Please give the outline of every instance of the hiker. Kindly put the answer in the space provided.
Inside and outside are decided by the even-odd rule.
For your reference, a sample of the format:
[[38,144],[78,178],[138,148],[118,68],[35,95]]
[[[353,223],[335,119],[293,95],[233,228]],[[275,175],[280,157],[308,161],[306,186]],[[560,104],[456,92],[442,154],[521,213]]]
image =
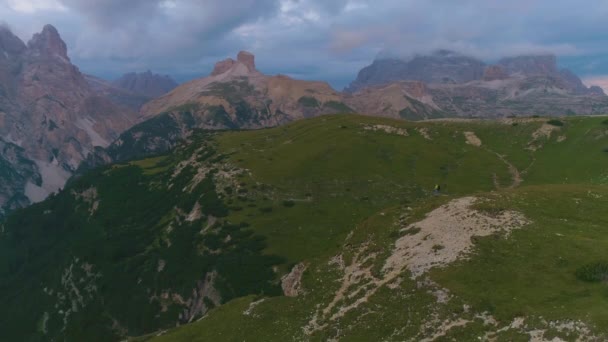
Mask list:
[[439,194],[441,190],[441,188],[439,184],[436,184],[434,190],[434,194]]

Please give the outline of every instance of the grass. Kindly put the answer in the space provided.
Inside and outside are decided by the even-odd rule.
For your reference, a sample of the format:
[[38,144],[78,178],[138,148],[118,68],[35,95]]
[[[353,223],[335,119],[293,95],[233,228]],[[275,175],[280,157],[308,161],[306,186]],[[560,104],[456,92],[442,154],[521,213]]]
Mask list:
[[[491,151],[502,154],[520,170],[526,170],[523,188],[485,195],[492,199],[478,208],[494,215],[508,209],[522,211],[533,223],[524,229],[513,232],[509,239],[477,238],[474,258],[432,272],[432,278],[456,296],[439,315],[446,317],[457,311],[463,318],[462,303],[471,304],[475,310],[489,312],[507,324],[515,316],[530,315],[530,326],[541,326],[533,317],[552,319],[582,319],[601,331],[607,327],[605,305],[605,284],[578,280],[576,271],[598,260],[607,246],[604,229],[608,218],[602,212],[608,189],[589,185],[595,183],[605,164],[583,155],[580,163],[567,168],[561,167],[566,159],[576,159],[576,150],[598,151],[605,140],[597,139],[601,122],[598,118],[572,118],[538,151],[525,149],[541,122],[522,122],[516,126],[485,122],[438,124],[415,124],[357,117],[329,117],[295,124],[279,129],[256,132],[228,133],[219,137],[222,148],[235,152],[232,157],[251,170],[255,180],[272,186],[291,195],[311,195],[312,202],[300,202],[288,212],[278,210],[264,220],[260,233],[269,237],[269,251],[286,256],[292,261],[307,260],[318,268],[305,277],[305,287],[314,293],[303,299],[272,298],[256,307],[257,318],[240,319],[247,303],[227,303],[222,312],[212,313],[218,321],[204,321],[166,335],[165,340],[202,340],[220,336],[233,336],[252,339],[284,340],[303,335],[294,326],[303,326],[314,310],[312,302],[327,302],[334,288],[326,288],[327,281],[338,276],[324,265],[335,253],[353,248],[342,245],[346,234],[362,221],[369,222],[350,239],[352,245],[371,241],[385,256],[396,237],[419,233],[415,227],[396,233],[389,221],[403,211],[403,207],[381,209],[402,202],[414,207],[406,222],[414,223],[448,198],[427,196],[434,183],[447,184],[447,193],[452,197],[492,190],[492,186],[483,174],[497,172],[500,178],[508,181],[509,175],[499,163],[494,163]],[[341,335],[341,339],[374,340],[387,338],[416,339],[419,325],[429,315],[435,299],[416,289],[416,284],[405,281],[398,291],[381,290],[364,305],[314,337],[318,341]],[[414,137],[398,138],[376,133],[367,136],[353,135],[348,131],[372,121],[406,128],[425,127],[433,132],[433,142]],[[446,337],[462,340],[474,339],[488,331],[488,327],[479,322],[450,330]],[[482,141],[482,149],[464,144],[461,131],[474,131]],[[504,340],[528,340],[528,336],[512,330],[506,330],[498,335]],[[230,333],[228,323],[216,328],[219,321],[230,322],[246,322],[241,333]],[[332,239],[327,229],[346,227]],[[483,165],[468,161],[468,154],[485,161]],[[355,156],[341,149],[342,143],[358,152]],[[557,134],[567,135],[566,141],[556,142]],[[381,214],[383,219],[377,222],[366,219]],[[578,197],[583,200],[580,206],[569,204]],[[355,159],[371,161],[354,167]],[[381,179],[364,180],[370,175],[382,175]],[[467,171],[468,176],[459,177],[459,168]],[[353,199],[368,197],[368,202],[360,203]],[[383,165],[383,156],[390,156],[391,161]],[[329,208],[332,215],[321,216]],[[392,185],[392,189],[382,187],[383,183]],[[599,201],[590,193],[603,196]],[[315,240],[322,235],[330,240]],[[341,211],[340,201],[348,210]],[[283,322],[273,326],[273,319]],[[382,154],[383,147],[392,149]],[[575,185],[559,185],[573,181]],[[280,319],[273,312],[282,312]],[[424,153],[434,157],[427,160]]]
[[555,185],[522,188],[504,196],[492,196],[498,206],[521,211],[532,221],[525,229],[514,231],[509,239],[479,238],[477,243],[475,257],[446,269],[433,271],[433,278],[459,296],[483,311],[488,311],[504,322],[519,316],[541,316],[549,320],[566,319],[582,320],[589,322],[603,332],[608,332],[606,285],[602,283],[590,283],[589,280],[602,280],[605,276],[606,264],[595,262],[602,259],[608,246],[608,236],[605,228],[608,221],[608,215],[601,208],[608,204],[608,187],[593,187],[582,185]]
[[[528,316],[530,327],[541,327],[541,317],[548,320],[579,319],[589,323],[597,333],[608,333],[608,316],[604,265],[607,235],[608,175],[602,149],[607,145],[603,118],[569,118],[548,138],[538,138],[538,150],[527,149],[542,121],[520,122],[515,126],[498,122],[411,122],[351,115],[335,115],[301,121],[273,129],[193,135],[194,143],[176,150],[172,155],[146,159],[94,171],[57,196],[14,216],[9,222],[10,240],[17,248],[0,249],[0,275],[11,274],[12,280],[0,277],[1,303],[0,318],[20,318],[11,331],[34,331],[55,302],[37,292],[40,283],[61,284],[59,276],[74,256],[93,261],[104,273],[103,296],[89,304],[79,319],[69,319],[71,336],[58,333],[55,337],[88,337],[85,327],[95,321],[100,340],[117,338],[110,327],[114,318],[128,331],[123,337],[142,335],[135,340],[185,341],[234,340],[419,340],[434,333],[421,328],[430,316],[446,321],[457,316],[472,322],[446,332],[446,340],[474,340],[493,329],[474,316],[486,311],[506,325],[515,317]],[[412,238],[422,230],[414,224],[435,208],[455,198],[472,195],[489,199],[475,208],[492,217],[510,209],[522,212],[532,223],[503,239],[496,235],[476,239],[472,257],[430,272],[431,279],[454,296],[446,303],[438,304],[432,290],[402,274],[400,283],[384,285],[358,307],[344,314],[309,336],[302,331],[317,311],[331,302],[341,285],[342,272],[336,265],[337,255],[347,266],[362,249],[371,274],[381,278],[385,261],[398,238]],[[173,329],[158,337],[149,333],[174,326],[182,306],[172,306],[164,313],[146,291],[157,293],[167,288],[186,297],[204,273],[216,269],[223,279],[217,286],[222,294],[222,304],[213,308],[202,320]],[[279,296],[279,278],[300,261],[309,265],[301,278],[306,294],[293,298]],[[203,166],[187,167],[169,183],[177,164],[192,157],[214,170],[190,193],[184,190]],[[94,185],[101,198],[99,211],[90,218],[88,205],[68,195],[71,190],[85,190]],[[432,141],[417,133],[404,136],[363,129],[369,125],[388,125],[412,131],[425,127]],[[518,169],[525,180],[520,188],[508,189],[513,177],[505,160]],[[227,183],[220,178],[228,164],[244,171]],[[478,147],[467,144],[463,132],[474,132],[483,143]],[[184,219],[198,203],[203,217],[190,223]],[[499,338],[512,341],[528,336],[506,329]],[[62,321],[51,316],[48,326],[58,332]],[[434,184],[442,184],[442,196],[432,195]],[[159,258],[168,262],[164,272],[157,272]],[[206,229],[210,215],[218,221],[214,227]],[[343,299],[340,305],[354,303],[355,295]],[[437,244],[433,248],[437,253],[446,247]],[[18,284],[22,295],[14,296]],[[345,291],[353,295],[355,285]],[[28,311],[33,318],[23,319]]]

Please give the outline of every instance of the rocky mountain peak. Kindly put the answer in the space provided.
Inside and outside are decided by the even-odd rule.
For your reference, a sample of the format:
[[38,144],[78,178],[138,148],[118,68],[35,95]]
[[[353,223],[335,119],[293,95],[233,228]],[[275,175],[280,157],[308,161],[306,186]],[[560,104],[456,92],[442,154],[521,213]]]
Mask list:
[[246,51],[240,51],[237,56],[237,60],[230,58],[225,59],[216,63],[214,68],[211,74],[211,76],[221,75],[227,72],[237,65],[244,65],[248,72],[252,72],[257,71],[255,65],[255,57],[253,54]]
[[57,30],[54,26],[47,24],[40,33],[36,33],[28,43],[28,47],[34,55],[41,56],[48,56],[50,57],[57,56],[69,62],[69,58],[67,54],[67,46],[60,36]]
[[254,71],[256,70],[255,63],[255,57],[253,54],[246,51],[240,51],[237,56],[237,61],[242,63],[246,65],[249,71]]

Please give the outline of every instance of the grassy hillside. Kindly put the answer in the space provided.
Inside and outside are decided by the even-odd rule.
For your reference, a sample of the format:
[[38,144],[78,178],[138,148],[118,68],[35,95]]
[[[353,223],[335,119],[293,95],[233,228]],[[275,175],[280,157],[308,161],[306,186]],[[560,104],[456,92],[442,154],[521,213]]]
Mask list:
[[[604,337],[608,332],[604,279],[608,279],[607,236],[608,216],[601,210],[608,202],[608,127],[602,118],[575,118],[549,123],[543,118],[495,122],[467,121],[407,122],[350,115],[319,117],[277,128],[246,132],[197,133],[191,142],[170,155],[98,169],[73,182],[66,190],[46,201],[12,215],[2,227],[0,255],[0,339],[28,339],[107,340],[142,335],[135,340],[197,341],[220,340],[423,340],[467,340],[496,337],[500,340],[527,340],[537,333],[547,338]],[[441,184],[441,195],[433,194],[434,184]]]

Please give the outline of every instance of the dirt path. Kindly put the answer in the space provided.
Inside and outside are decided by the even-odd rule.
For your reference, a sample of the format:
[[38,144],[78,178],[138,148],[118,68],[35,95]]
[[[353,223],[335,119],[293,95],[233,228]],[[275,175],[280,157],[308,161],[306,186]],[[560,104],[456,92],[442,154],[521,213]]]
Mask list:
[[[489,152],[490,152],[496,155],[508,168],[511,175],[512,181],[512,183],[507,187],[511,189],[517,187],[522,184],[523,179],[521,176],[521,174],[517,168],[505,158],[505,156],[498,153],[486,147],[485,149]],[[495,176],[495,181],[494,181],[497,188],[499,188],[499,184],[497,179]]]
[[[508,168],[512,178],[512,184],[507,188],[516,188],[521,184],[523,180],[519,171],[516,167],[505,158],[505,156],[498,153],[492,150],[485,146],[482,147],[482,141],[478,138],[474,132],[470,131],[463,132],[467,144],[482,148],[491,153],[497,156]],[[494,182],[496,189],[500,188],[497,176],[494,174]]]

